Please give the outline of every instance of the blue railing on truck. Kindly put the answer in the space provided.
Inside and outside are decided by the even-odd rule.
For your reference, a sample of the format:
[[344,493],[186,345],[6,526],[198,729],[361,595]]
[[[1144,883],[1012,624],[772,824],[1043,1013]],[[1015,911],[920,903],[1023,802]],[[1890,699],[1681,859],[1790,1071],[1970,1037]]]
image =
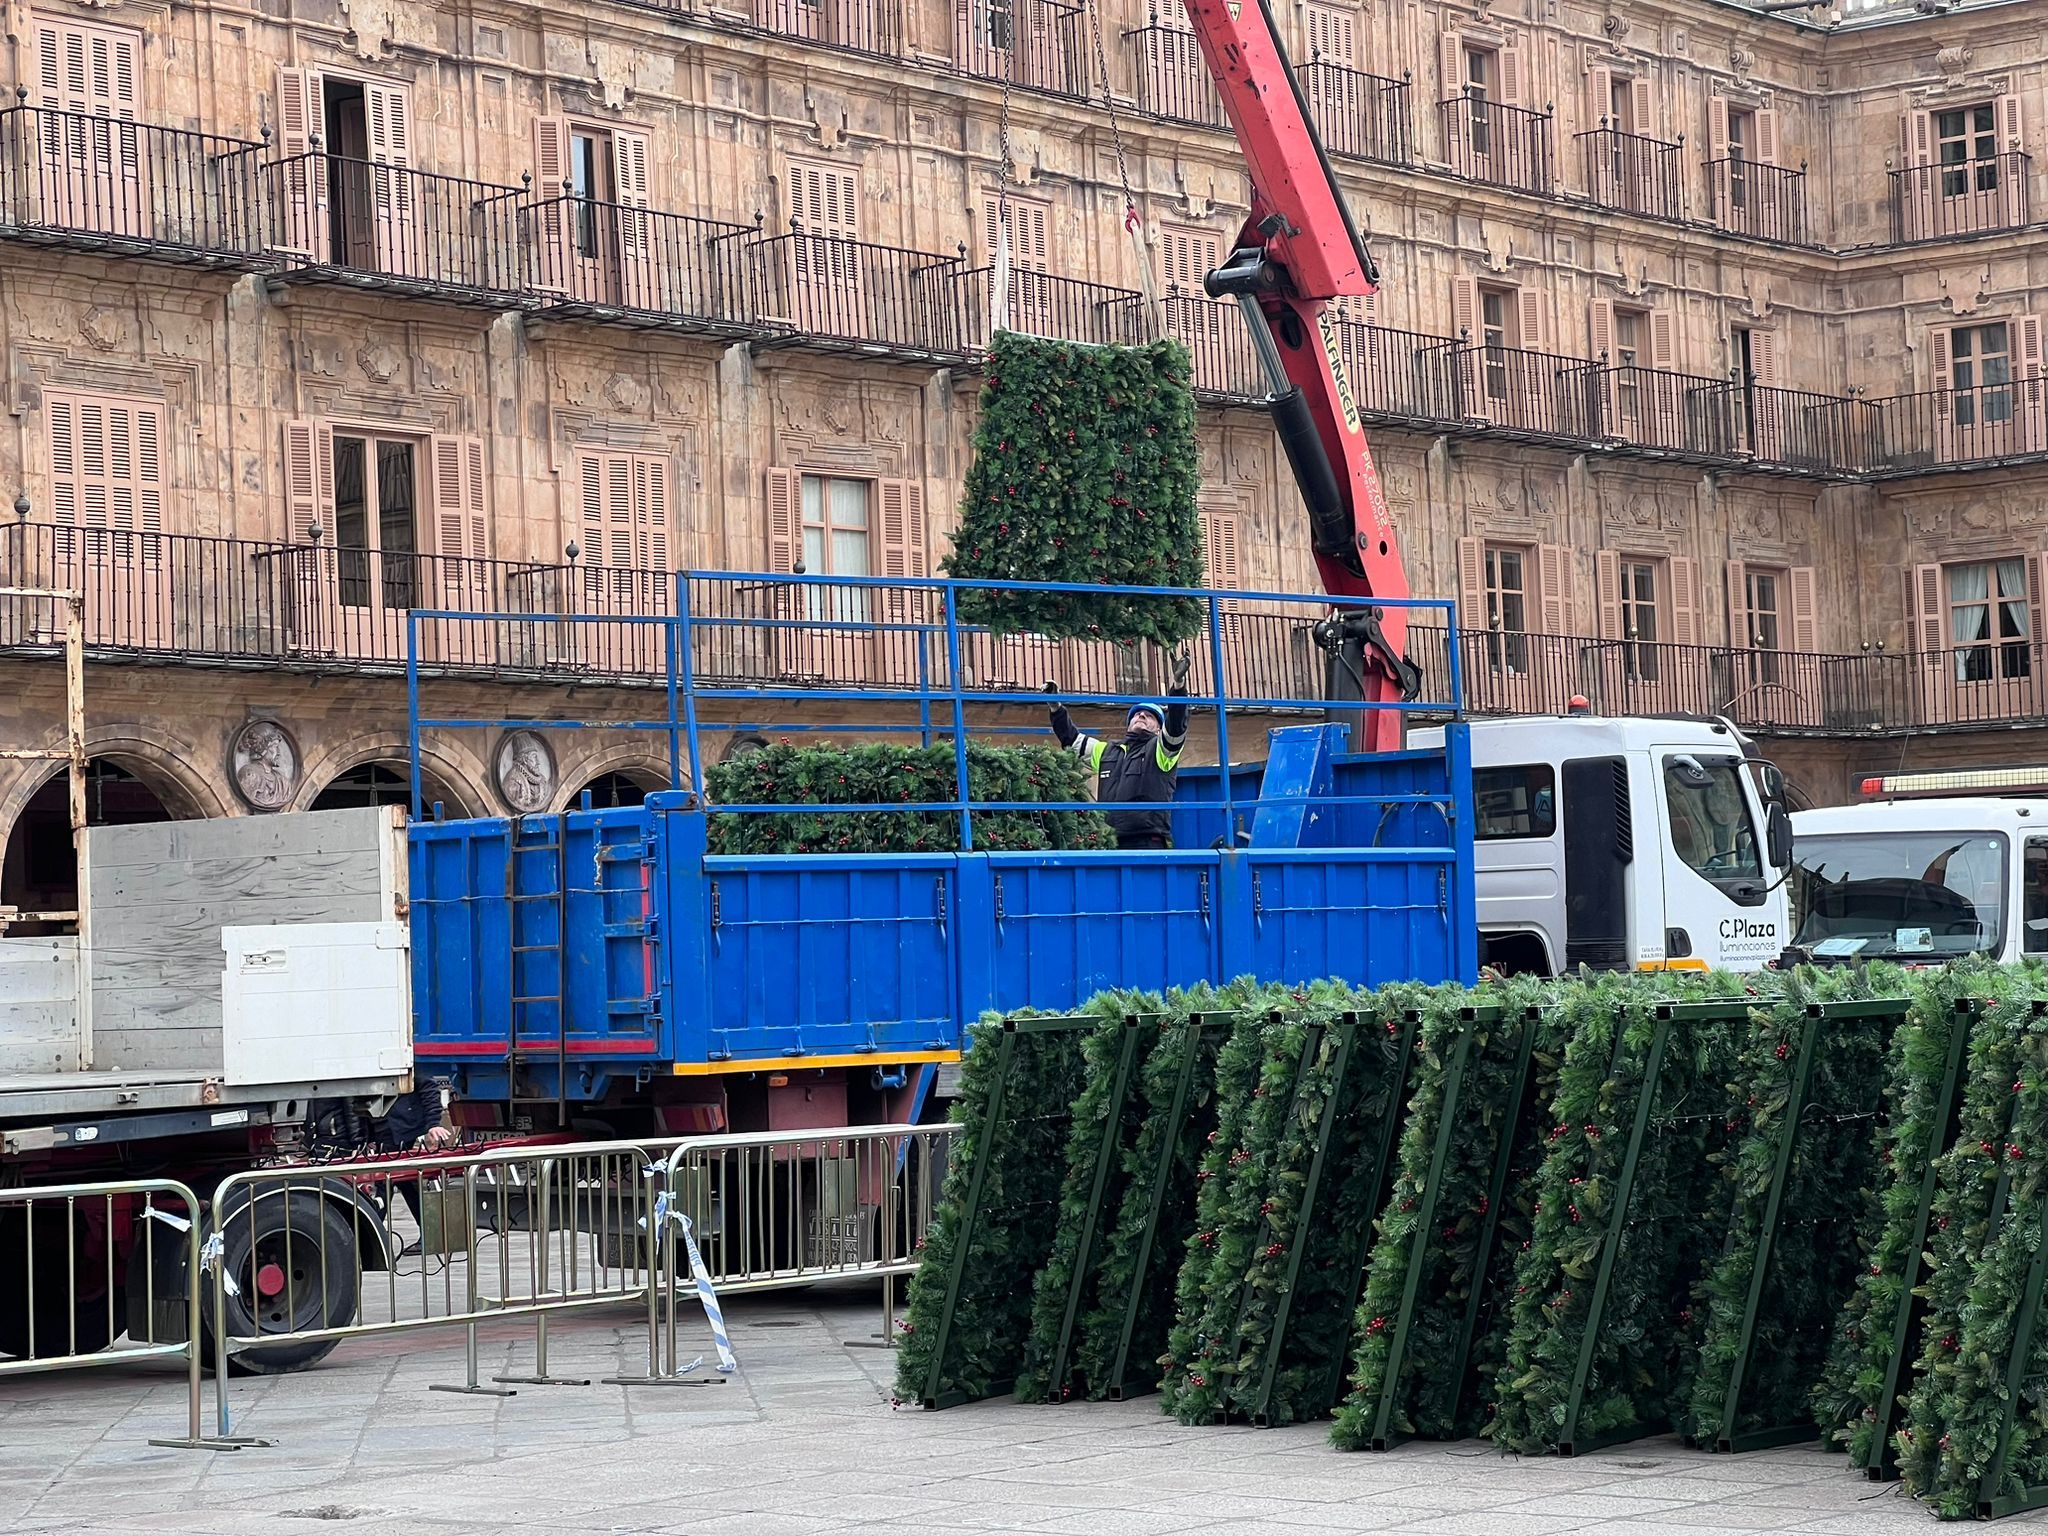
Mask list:
[[[877,808],[958,816],[959,852],[906,855],[720,855],[708,853],[709,814],[787,813],[788,805],[708,807],[688,788],[652,795],[643,807],[416,823],[412,831],[415,1035],[420,1060],[476,1097],[505,1092],[515,1051],[541,1046],[568,1066],[564,1097],[599,1100],[629,1079],[801,1066],[888,1065],[956,1056],[967,1023],[987,1010],[1072,1008],[1105,986],[1161,988],[1248,974],[1282,981],[1470,978],[1475,968],[1469,759],[1463,726],[1452,724],[1443,751],[1343,755],[1341,726],[1299,725],[1274,732],[1270,767],[1182,767],[1173,851],[978,851],[965,786],[965,742],[970,735],[1043,734],[1043,697],[1029,677],[992,687],[982,662],[995,638],[957,620],[958,583],[689,576],[679,578],[676,617],[637,621],[666,661],[662,717],[645,721],[448,717],[423,708],[435,680],[421,662],[421,625],[504,626],[510,616],[415,612],[407,625],[415,785],[425,740],[447,730],[637,730],[666,737],[677,784],[701,784],[706,739],[740,731],[820,728],[784,717],[804,701],[865,702],[862,719],[823,727],[841,735],[903,734],[955,748],[954,798]],[[1327,597],[1155,590],[1205,605],[1207,653],[1193,688],[1190,755],[1210,736],[1219,762],[1243,757],[1248,716],[1284,719],[1331,707],[1304,676],[1250,698],[1230,687],[1247,669],[1222,618],[1257,610],[1309,620],[1331,609]],[[858,636],[916,670],[845,667],[827,684],[706,682],[695,663],[737,644],[845,646]],[[1059,664],[1064,697],[1079,717],[1158,697],[1127,653],[1103,657],[1093,642],[1048,643],[1035,659]],[[1456,697],[1388,706],[1456,715]]]

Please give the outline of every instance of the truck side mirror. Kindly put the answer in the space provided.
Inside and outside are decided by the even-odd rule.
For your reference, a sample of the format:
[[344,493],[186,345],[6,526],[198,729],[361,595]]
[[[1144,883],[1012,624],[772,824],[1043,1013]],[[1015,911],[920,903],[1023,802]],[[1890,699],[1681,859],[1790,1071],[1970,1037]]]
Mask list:
[[1781,801],[1773,799],[1766,809],[1766,827],[1769,859],[1774,868],[1784,870],[1790,868],[1793,860],[1793,830],[1789,815]]

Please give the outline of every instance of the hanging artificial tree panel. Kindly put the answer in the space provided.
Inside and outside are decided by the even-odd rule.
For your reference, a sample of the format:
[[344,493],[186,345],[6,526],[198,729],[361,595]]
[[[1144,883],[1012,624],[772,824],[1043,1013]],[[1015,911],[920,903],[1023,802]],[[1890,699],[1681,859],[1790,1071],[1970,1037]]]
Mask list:
[[[1190,358],[1179,342],[1163,341],[1136,347],[1093,347],[998,332],[991,346],[975,444],[953,550],[944,563],[947,574],[963,580],[1085,583],[1109,589],[1132,586],[1198,587],[1204,583],[1205,559],[1196,496],[1199,477]],[[1193,600],[1097,593],[967,591],[957,599],[960,619],[999,632],[1173,645],[1201,631],[1205,615]]]

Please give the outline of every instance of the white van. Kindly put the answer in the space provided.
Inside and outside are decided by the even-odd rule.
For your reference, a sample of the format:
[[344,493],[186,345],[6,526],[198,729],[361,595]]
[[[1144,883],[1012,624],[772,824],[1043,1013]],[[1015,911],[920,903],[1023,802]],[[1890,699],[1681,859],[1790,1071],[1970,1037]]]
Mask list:
[[[1723,722],[1574,715],[1472,721],[1471,734],[1477,814],[1476,875],[1481,963],[1507,972],[1557,974],[1578,968],[1755,970],[1778,958],[1790,936],[1784,877],[1793,842],[1777,769],[1749,756],[1745,739]],[[1415,744],[1441,743],[1440,731],[1417,731]]]
[[[1971,772],[1902,775],[1865,781],[1866,803],[1794,813],[1794,945],[1820,959],[1886,959],[1908,963],[1936,963],[1969,954],[1985,954],[2003,962],[2048,953],[2048,784],[2031,794],[1995,792],[2005,786],[2048,779],[2048,770],[1986,770]],[[1892,798],[1942,790],[1966,791],[1981,784],[1990,794],[1942,793],[1925,798]]]

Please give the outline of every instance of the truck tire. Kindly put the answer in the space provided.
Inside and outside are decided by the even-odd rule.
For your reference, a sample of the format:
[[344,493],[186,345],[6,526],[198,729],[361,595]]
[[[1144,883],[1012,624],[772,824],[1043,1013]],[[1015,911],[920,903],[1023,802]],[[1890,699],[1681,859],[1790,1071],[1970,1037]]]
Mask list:
[[60,1219],[46,1212],[35,1223],[36,1249],[29,1253],[27,1212],[17,1207],[0,1213],[0,1351],[0,1355],[22,1359],[53,1359],[72,1354],[91,1354],[107,1348],[125,1327],[126,1301],[118,1270],[109,1297],[103,1232],[95,1236],[81,1215],[74,1228],[75,1261],[68,1255]]
[[[309,1190],[291,1190],[282,1199],[269,1195],[258,1200],[252,1217],[246,1208],[231,1213],[223,1231],[222,1267],[234,1286],[223,1301],[230,1337],[344,1326],[355,1321],[359,1307],[357,1236],[353,1223],[327,1200]],[[338,1340],[317,1338],[240,1349],[229,1356],[230,1375],[282,1374],[308,1368],[331,1352]],[[212,1289],[209,1282],[203,1303],[208,1333],[212,1335]],[[206,1359],[215,1358],[210,1337]]]

